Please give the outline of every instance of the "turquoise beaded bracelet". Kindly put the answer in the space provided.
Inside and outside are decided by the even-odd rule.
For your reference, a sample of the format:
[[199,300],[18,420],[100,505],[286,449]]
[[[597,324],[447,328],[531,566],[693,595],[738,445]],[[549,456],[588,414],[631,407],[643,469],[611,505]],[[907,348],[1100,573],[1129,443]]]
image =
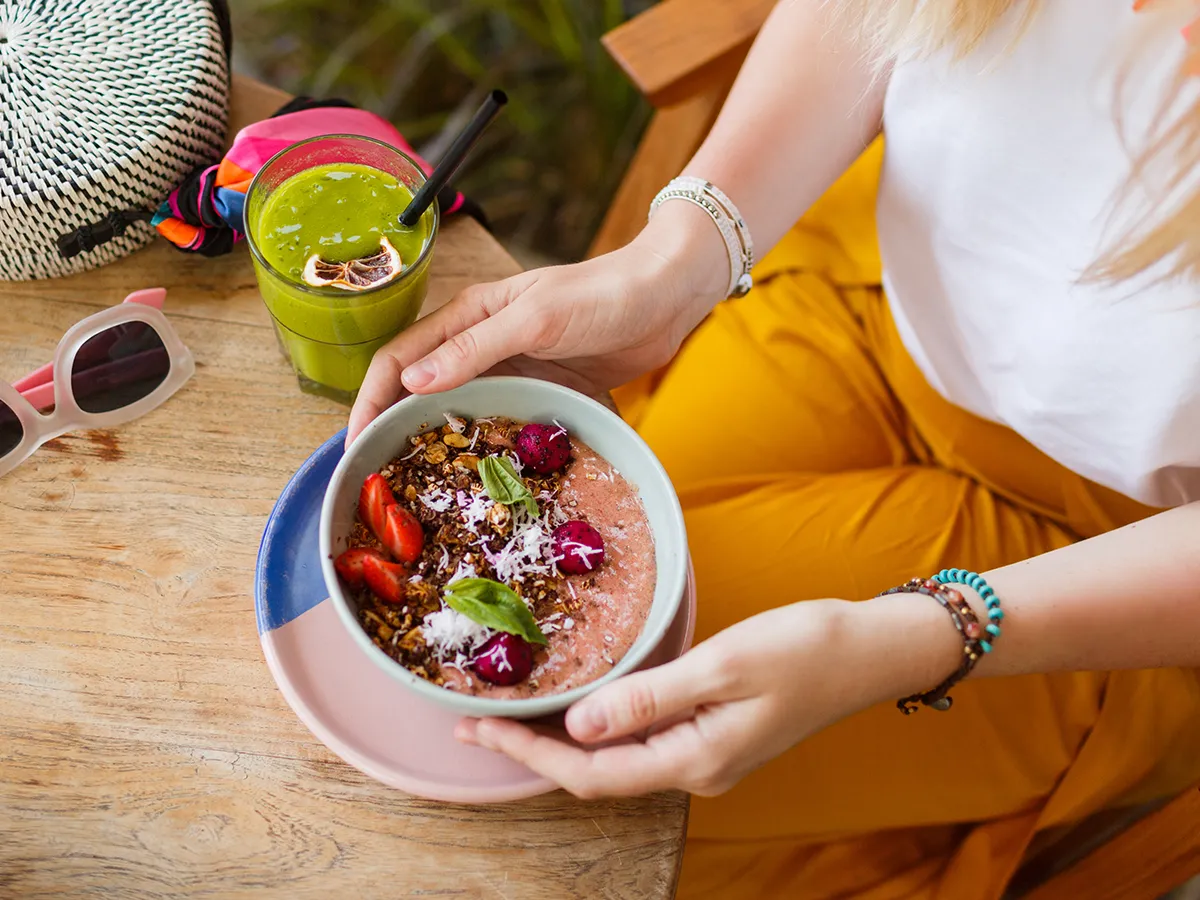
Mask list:
[[986,653],[991,653],[994,644],[1001,634],[1000,622],[1005,616],[1000,599],[984,578],[976,572],[960,569],[943,569],[931,579],[943,585],[954,583],[964,585],[973,589],[986,602],[988,622],[984,629],[991,639],[985,639],[982,634],[967,636],[979,639],[979,647]]

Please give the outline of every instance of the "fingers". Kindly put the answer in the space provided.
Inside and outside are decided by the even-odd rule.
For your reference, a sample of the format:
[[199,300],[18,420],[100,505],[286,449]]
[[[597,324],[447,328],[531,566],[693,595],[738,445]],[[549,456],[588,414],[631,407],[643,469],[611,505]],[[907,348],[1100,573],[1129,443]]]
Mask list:
[[413,324],[376,352],[360,389],[348,422],[347,445],[375,418],[399,399],[407,389],[424,393],[446,389],[421,378],[420,374],[406,372],[413,364],[446,342],[474,326],[505,307],[537,280],[536,272],[527,272],[501,282],[473,286],[462,291],[445,306]]
[[509,307],[449,337],[428,355],[406,368],[403,375],[404,386],[415,393],[429,393],[450,390],[467,382],[503,361],[533,348],[532,336],[538,331],[531,323],[527,312]]
[[598,690],[567,711],[566,726],[572,737],[582,742],[589,743],[638,734],[653,726],[689,713],[698,705],[732,699],[726,669],[709,647],[702,645],[677,660],[649,670],[624,677]]
[[[496,283],[472,286],[462,291],[447,305],[409,328],[410,336],[401,359],[404,387],[414,392],[429,393],[450,389],[468,381],[505,357],[492,357],[478,353],[496,352],[496,337],[507,336],[510,344],[520,335],[522,322],[528,324],[528,312],[518,317],[508,312],[510,305],[536,283],[540,276],[536,269]],[[499,328],[491,321],[503,314],[504,324]],[[519,349],[505,355],[515,355]]]
[[347,429],[346,444],[348,448],[366,426],[404,394],[401,378],[402,367],[398,357],[389,352],[390,344],[378,350],[372,360],[350,414]]
[[460,740],[503,753],[557,784],[577,797],[591,799],[606,796],[634,796],[676,787],[686,787],[693,778],[693,772],[704,766],[701,741],[682,732],[676,740],[629,744],[588,751],[538,733],[517,722],[501,719],[486,719],[477,721],[467,720],[461,723],[455,734]]

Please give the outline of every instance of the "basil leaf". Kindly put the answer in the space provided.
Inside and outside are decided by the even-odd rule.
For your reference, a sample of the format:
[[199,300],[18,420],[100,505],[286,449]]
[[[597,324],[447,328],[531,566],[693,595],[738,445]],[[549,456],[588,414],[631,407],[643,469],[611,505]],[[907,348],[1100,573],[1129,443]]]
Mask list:
[[447,585],[444,596],[449,607],[483,626],[519,636],[534,644],[548,644],[547,639],[538,626],[528,607],[519,595],[505,584],[484,578],[461,578]]
[[510,459],[496,454],[482,458],[477,466],[486,492],[493,501],[506,505],[523,504],[531,515],[537,516],[539,512],[535,498],[517,473]]

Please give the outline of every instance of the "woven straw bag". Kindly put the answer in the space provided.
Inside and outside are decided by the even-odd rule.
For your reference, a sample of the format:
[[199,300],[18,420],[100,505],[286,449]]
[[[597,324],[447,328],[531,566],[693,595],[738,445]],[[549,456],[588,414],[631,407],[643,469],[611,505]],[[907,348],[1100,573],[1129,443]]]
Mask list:
[[146,221],[116,225],[121,236],[67,259],[60,254],[57,239],[123,209],[155,210],[189,171],[220,160],[226,134],[229,83],[227,11],[224,0],[0,0],[0,280],[23,280],[76,273],[115,260],[148,243],[156,233]]

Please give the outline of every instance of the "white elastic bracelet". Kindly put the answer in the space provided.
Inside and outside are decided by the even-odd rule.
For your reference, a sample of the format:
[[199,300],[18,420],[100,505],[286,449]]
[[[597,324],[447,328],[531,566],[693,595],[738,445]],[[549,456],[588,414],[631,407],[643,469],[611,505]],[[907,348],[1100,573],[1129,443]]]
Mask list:
[[683,187],[691,187],[711,195],[725,210],[734,222],[737,234],[742,245],[746,264],[748,269],[752,268],[755,262],[753,243],[750,233],[737,207],[722,190],[710,182],[696,176],[679,176],[671,183]]
[[724,241],[729,259],[731,276],[725,296],[732,297],[739,287],[739,280],[742,270],[740,246],[731,221],[721,208],[701,193],[684,189],[665,189],[656,197],[649,214],[654,213],[662,202],[673,199],[685,200],[699,207],[707,213],[717,227]]
[[702,179],[690,177],[675,178],[660,191],[651,204],[649,212],[651,217],[663,202],[672,199],[686,200],[703,209],[716,225],[725,243],[730,263],[730,278],[726,297],[743,297],[752,287],[753,246],[749,233],[737,209],[723,192]]

